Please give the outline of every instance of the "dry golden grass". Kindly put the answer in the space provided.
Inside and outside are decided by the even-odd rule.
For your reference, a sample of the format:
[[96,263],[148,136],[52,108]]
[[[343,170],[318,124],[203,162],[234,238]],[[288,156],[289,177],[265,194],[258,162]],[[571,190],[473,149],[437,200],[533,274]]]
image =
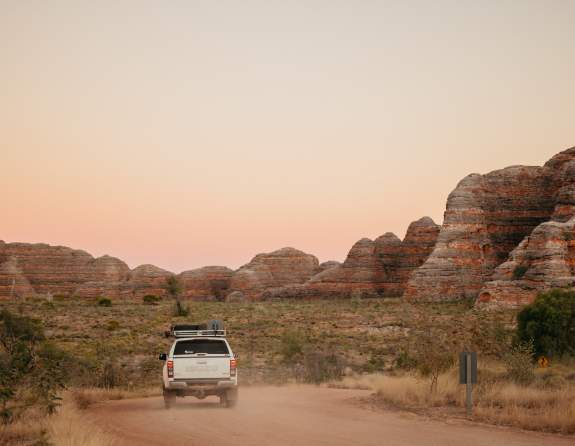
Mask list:
[[94,425],[89,418],[83,411],[94,404],[105,401],[155,396],[160,394],[158,387],[135,389],[136,390],[85,388],[71,390],[63,395],[63,403],[55,415],[48,417],[33,412],[27,413],[26,418],[15,422],[7,426],[0,426],[0,446],[38,446],[43,445],[66,446],[108,446],[113,445],[113,438]]
[[52,443],[56,446],[107,446],[113,444],[113,438],[94,425],[82,411],[95,403],[111,400],[116,400],[154,396],[160,393],[157,387],[130,390],[87,388],[73,390],[64,395],[64,403],[56,415],[50,418],[48,422],[48,435]]
[[64,395],[64,403],[55,416],[49,418],[47,425],[47,431],[51,442],[56,446],[107,446],[113,444],[113,438],[94,425],[82,411],[95,403],[111,400],[116,400],[154,396],[160,393],[157,387],[130,390],[120,389],[108,389],[86,388],[72,390]]
[[455,405],[462,396],[457,386],[457,377],[451,373],[441,375],[436,392],[431,393],[429,381],[420,378],[412,374],[407,374],[398,376],[374,375],[365,375],[344,378],[338,385],[348,388],[360,388],[373,390],[381,400],[390,405],[401,408],[420,409],[419,408]]
[[47,430],[45,421],[38,422],[37,420],[32,421],[28,420],[21,420],[5,426],[4,425],[0,426],[0,446],[17,446],[42,445],[41,441],[47,439],[46,430]]
[[[492,364],[493,369],[483,370],[488,378],[474,388],[474,420],[517,427],[525,429],[568,434],[575,434],[575,384],[562,379],[554,380],[557,384],[548,387],[545,383],[550,380],[540,379],[530,386],[520,386],[506,380],[500,372],[501,368],[496,364]],[[375,401],[383,405],[430,414],[432,408],[433,414],[456,415],[465,416],[465,386],[459,385],[458,381],[457,370],[453,369],[439,377],[437,392],[431,393],[429,381],[412,374],[407,374],[396,376],[374,375],[366,375],[347,377],[341,382],[334,385],[350,388],[361,388],[370,389],[375,392]]]
[[113,438],[94,425],[75,405],[72,401],[65,400],[65,402],[56,415],[50,417],[47,423],[47,430],[50,441],[50,443],[56,446],[110,446],[114,444]]
[[153,396],[157,396],[161,394],[159,387],[148,387],[144,388],[131,390],[121,389],[84,388],[80,388],[73,390],[67,394],[67,397],[72,399],[78,409],[83,410],[98,402],[113,400],[118,400],[136,398],[141,398]]
[[568,384],[559,388],[549,389],[533,387],[525,387],[510,383],[496,383],[487,387],[480,395],[475,413],[476,417],[487,422],[517,426],[526,429],[539,430],[569,434],[575,434],[575,386]]

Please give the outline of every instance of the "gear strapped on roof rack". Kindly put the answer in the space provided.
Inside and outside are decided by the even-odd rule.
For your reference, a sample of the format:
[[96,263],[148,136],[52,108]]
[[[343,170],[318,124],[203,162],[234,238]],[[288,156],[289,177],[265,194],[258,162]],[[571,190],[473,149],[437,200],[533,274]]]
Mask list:
[[179,324],[171,326],[169,331],[165,332],[165,337],[174,337],[176,338],[187,337],[220,336],[225,338],[226,334],[223,322],[219,320],[211,320],[204,324]]

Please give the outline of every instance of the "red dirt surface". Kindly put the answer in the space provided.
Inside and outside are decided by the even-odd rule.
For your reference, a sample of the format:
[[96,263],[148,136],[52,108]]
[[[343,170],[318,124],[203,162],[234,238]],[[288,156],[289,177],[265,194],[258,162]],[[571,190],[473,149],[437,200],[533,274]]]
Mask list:
[[443,422],[403,413],[375,411],[361,405],[360,399],[370,394],[366,391],[329,389],[309,386],[288,386],[284,387],[255,387],[241,388],[238,406],[232,409],[221,408],[215,399],[197,400],[193,398],[178,399],[176,407],[169,410],[164,409],[162,398],[149,398],[109,402],[99,405],[90,411],[96,424],[117,438],[116,445],[205,446],[292,446],[296,445],[333,446],[367,445],[382,446],[575,446],[575,438],[535,433],[458,421]]

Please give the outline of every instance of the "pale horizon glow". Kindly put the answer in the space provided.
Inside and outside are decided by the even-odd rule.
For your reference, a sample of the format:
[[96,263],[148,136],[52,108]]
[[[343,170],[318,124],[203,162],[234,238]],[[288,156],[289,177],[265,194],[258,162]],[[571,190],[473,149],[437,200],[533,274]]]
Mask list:
[[259,253],[290,246],[316,255],[320,260],[343,260],[355,241],[390,231],[402,238],[409,223],[427,214],[440,225],[447,196],[464,176],[516,165],[541,165],[556,153],[575,145],[575,2],[566,0],[506,2],[418,1],[135,1],[0,1],[0,134],[2,209],[0,240],[70,246],[98,256],[108,254],[126,261],[131,268],[147,262],[175,272],[212,264],[237,268]]

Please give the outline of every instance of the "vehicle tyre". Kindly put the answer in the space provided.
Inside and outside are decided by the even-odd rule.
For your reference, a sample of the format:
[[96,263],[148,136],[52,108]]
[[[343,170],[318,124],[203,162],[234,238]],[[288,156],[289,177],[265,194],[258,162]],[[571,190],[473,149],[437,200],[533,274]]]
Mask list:
[[227,396],[226,392],[219,394],[219,398],[220,406],[225,407],[227,407]]
[[166,409],[169,409],[175,405],[176,401],[176,395],[172,391],[165,389],[163,389],[163,393],[164,405]]
[[228,389],[225,393],[225,403],[225,407],[230,408],[236,406],[238,399],[238,391],[237,387],[232,389]]

